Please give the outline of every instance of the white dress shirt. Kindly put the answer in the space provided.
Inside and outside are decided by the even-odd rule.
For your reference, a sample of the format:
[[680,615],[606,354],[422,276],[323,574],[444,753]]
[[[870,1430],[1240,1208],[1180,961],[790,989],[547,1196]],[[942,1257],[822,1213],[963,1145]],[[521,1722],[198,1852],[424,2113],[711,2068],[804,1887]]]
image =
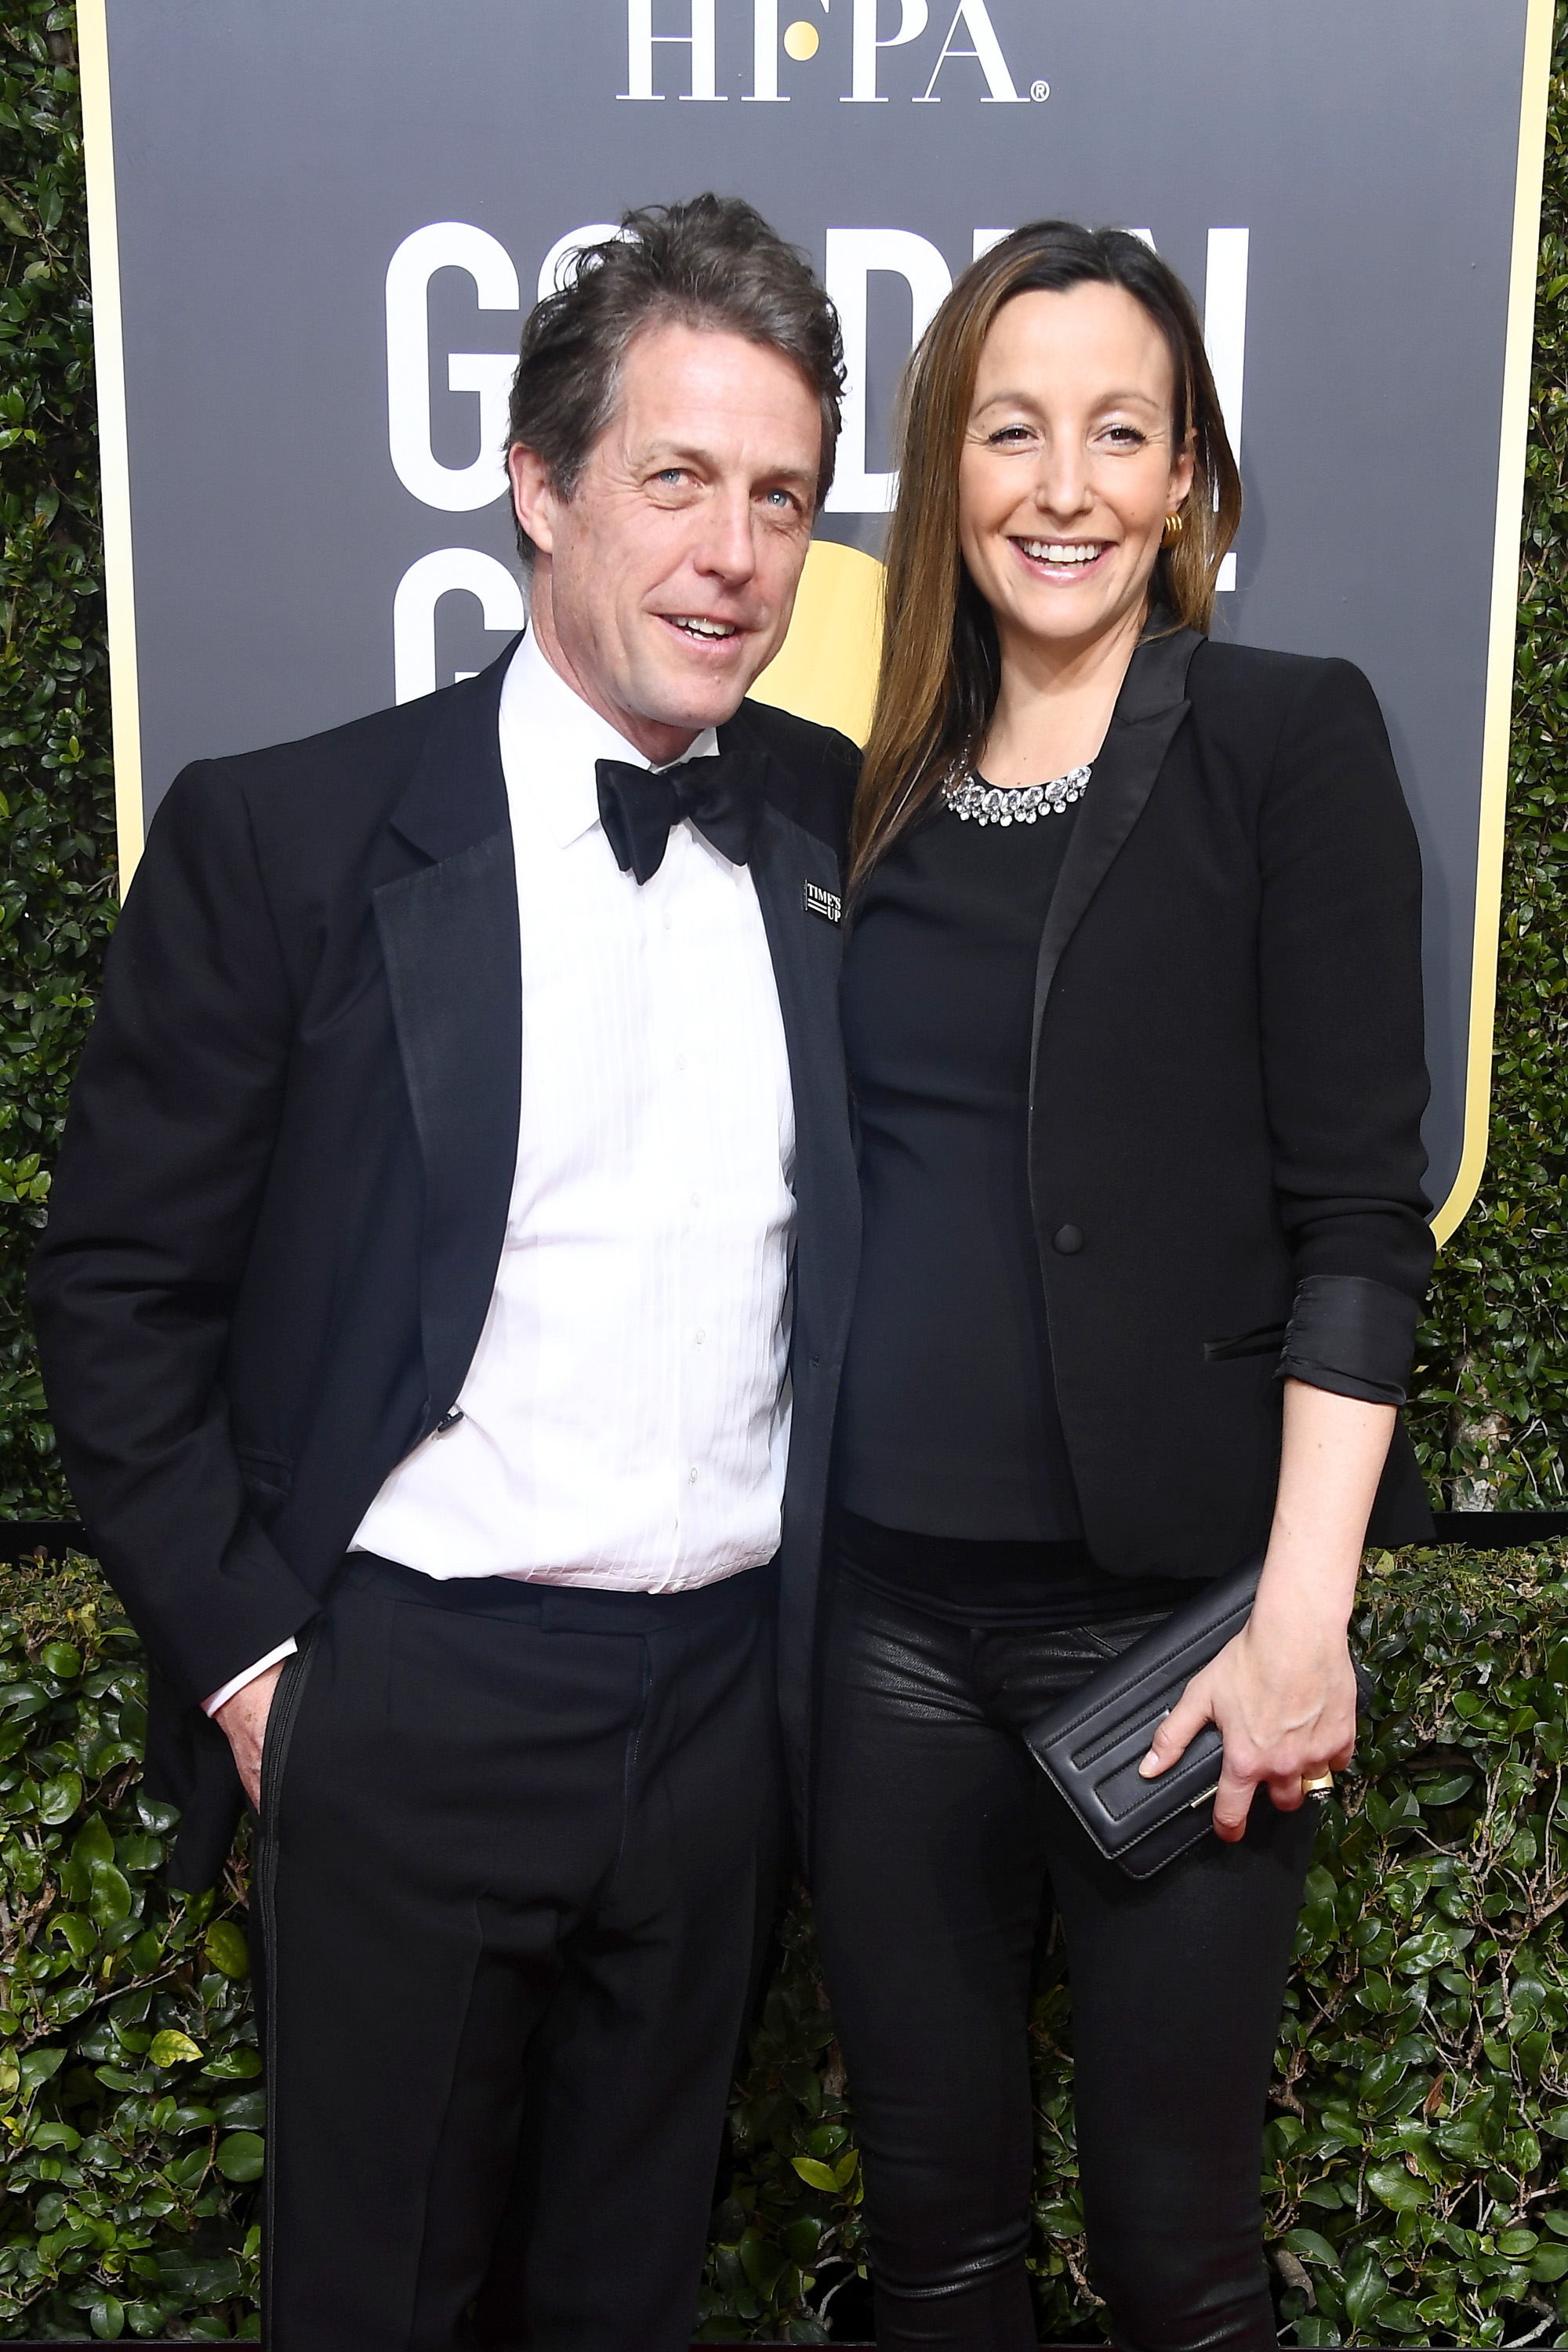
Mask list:
[[[763,1563],[778,1549],[787,1439],[787,1272],[793,1221],[794,1110],[786,1049],[768,943],[753,882],[683,821],[672,828],[663,865],[643,887],[619,869],[598,818],[595,762],[601,758],[651,764],[552,671],[530,634],[510,661],[500,700],[500,745],[515,851],[521,940],[522,1087],[518,1157],[496,1288],[451,1428],[428,1437],[389,1474],[353,1544],[439,1579],[501,1575],[556,1584],[654,1592],[692,1589]],[[294,1646],[289,1642],[205,1702],[209,1712]],[[716,751],[711,730],[685,756]]]

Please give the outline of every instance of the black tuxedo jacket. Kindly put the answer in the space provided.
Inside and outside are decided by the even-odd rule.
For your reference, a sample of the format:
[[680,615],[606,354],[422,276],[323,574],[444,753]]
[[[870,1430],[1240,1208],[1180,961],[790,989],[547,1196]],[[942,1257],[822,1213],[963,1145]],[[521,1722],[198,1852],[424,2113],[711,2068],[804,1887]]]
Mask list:
[[[308,740],[187,769],[160,808],[109,955],[101,1003],[79,1073],[30,1294],[64,1466],[99,1558],[144,1640],[153,1666],[148,1776],[184,1810],[176,1882],[199,1888],[215,1879],[241,1804],[226,1740],[196,1704],[311,1617],[384,1477],[441,1420],[460,1390],[491,1298],[516,1160],[522,1045],[518,898],[497,723],[505,656],[472,681]],[[720,731],[722,751],[754,764],[765,809],[752,867],[770,944],[792,1071],[796,1129],[792,1432],[782,1564],[784,1697],[800,1751],[832,1411],[854,1286],[859,1214],[836,1005],[842,929],[816,908],[839,898],[857,753],[840,736],[750,702]]]

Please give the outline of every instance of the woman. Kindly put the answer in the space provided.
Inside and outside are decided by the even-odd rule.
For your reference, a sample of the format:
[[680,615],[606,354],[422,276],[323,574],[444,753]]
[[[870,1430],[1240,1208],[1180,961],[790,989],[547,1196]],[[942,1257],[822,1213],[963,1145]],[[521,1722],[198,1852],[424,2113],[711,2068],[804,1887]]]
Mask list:
[[[1374,698],[1355,668],[1208,642],[1215,578],[1239,515],[1240,491],[1192,300],[1164,264],[1131,236],[1048,222],[1016,232],[963,276],[913,360],[887,572],[887,647],[859,796],[841,1003],[861,1140],[865,1252],[838,1410],[833,1583],[823,1662],[814,1871],[825,1959],[858,2118],[881,2351],[1022,2352],[1036,2343],[1026,2267],[1032,2143],[1026,2034],[1033,1946],[1047,1889],[1064,1925],[1073,1990],[1079,2143],[1093,2279],[1123,2347],[1273,2347],[1276,2335],[1259,2241],[1259,2147],[1270,2059],[1314,1822],[1301,1798],[1352,1753],[1356,1693],[1344,1633],[1374,1496],[1384,1540],[1431,1527],[1397,1414],[1432,1250],[1425,1218],[1418,855]],[[1018,1727],[1266,1540],[1267,1558],[1250,1624],[1187,1688],[1142,1769],[1166,1769],[1209,1718],[1225,1738],[1215,1835],[1142,1885],[1100,1860],[1030,1760]]]

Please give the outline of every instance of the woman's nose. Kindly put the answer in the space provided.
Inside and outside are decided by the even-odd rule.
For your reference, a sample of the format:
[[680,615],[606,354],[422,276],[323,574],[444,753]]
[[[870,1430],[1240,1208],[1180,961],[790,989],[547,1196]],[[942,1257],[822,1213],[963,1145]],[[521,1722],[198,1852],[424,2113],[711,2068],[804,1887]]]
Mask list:
[[1042,455],[1037,471],[1034,490],[1036,506],[1044,513],[1068,516],[1081,513],[1090,499],[1089,468],[1080,452],[1048,452]]

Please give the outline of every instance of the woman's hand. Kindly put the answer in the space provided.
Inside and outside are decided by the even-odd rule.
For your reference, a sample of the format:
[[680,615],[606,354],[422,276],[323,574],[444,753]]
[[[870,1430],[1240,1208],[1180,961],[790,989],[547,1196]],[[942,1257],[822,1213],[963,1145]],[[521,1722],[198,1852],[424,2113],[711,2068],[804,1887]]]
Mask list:
[[1242,1838],[1255,1790],[1266,1784],[1276,1809],[1295,1811],[1303,1801],[1302,1780],[1348,1764],[1355,1733],[1356,1686],[1342,1622],[1299,1606],[1300,1593],[1281,1576],[1267,1600],[1262,1587],[1249,1623],[1185,1687],[1176,1706],[1159,1727],[1142,1769],[1147,1778],[1173,1765],[1205,1721],[1215,1721],[1224,1740],[1224,1763],[1213,1816],[1215,1832],[1229,1843]]
[[1266,1784],[1277,1809],[1293,1811],[1302,1802],[1302,1781],[1347,1764],[1354,1741],[1356,1687],[1345,1639],[1367,1521],[1394,1424],[1394,1407],[1345,1398],[1291,1379],[1286,1381],[1281,1470],[1268,1553],[1249,1622],[1189,1684],[1158,1729],[1140,1771],[1152,1779],[1175,1763],[1205,1721],[1216,1724],[1226,1749],[1213,1825],[1227,1843],[1242,1837],[1256,1788]]

